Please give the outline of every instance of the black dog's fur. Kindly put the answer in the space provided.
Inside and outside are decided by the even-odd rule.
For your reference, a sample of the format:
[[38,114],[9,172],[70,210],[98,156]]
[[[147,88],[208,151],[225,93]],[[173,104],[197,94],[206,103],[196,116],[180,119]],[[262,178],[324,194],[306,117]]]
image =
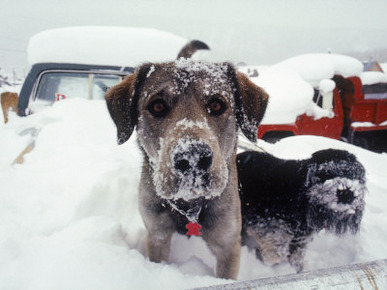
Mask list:
[[347,151],[329,149],[314,153],[310,159],[302,160],[282,160],[266,153],[251,151],[242,153],[237,156],[238,177],[239,178],[243,225],[242,236],[242,242],[256,249],[257,256],[270,266],[287,261],[295,267],[298,271],[302,271],[304,249],[313,234],[323,229],[339,234],[349,231],[356,233],[359,229],[364,207],[365,177],[364,167],[358,162],[355,156]]

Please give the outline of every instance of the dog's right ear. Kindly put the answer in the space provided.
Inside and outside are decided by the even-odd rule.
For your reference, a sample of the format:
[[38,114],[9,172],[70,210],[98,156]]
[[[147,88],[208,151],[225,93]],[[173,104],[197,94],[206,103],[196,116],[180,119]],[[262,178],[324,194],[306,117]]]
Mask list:
[[153,65],[149,64],[143,64],[136,72],[129,76],[122,82],[108,90],[105,96],[109,112],[117,128],[117,141],[119,145],[125,143],[130,137],[138,121],[137,105],[141,90],[148,76],[150,70]]
[[105,97],[107,104],[108,110],[117,128],[117,141],[120,145],[127,141],[130,137],[134,129],[136,122],[131,115],[131,109],[133,101],[135,84],[136,82],[137,75],[135,72],[117,85],[108,90]]
[[133,118],[130,113],[133,100],[134,92],[134,88],[136,81],[136,73],[134,73],[121,82],[117,85],[108,90],[105,96],[107,106],[111,117],[116,125],[117,129],[117,141],[119,145],[123,144],[129,139],[133,132],[135,124],[135,120]]

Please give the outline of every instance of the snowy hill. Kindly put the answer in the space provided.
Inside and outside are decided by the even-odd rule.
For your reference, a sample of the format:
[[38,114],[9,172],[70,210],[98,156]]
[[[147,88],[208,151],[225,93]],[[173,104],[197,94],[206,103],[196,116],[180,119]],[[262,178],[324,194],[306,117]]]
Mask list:
[[[57,103],[52,107],[23,119],[11,113],[9,124],[0,124],[0,254],[0,288],[7,289],[179,289],[230,282],[214,278],[215,258],[201,239],[196,237],[189,239],[177,235],[173,237],[170,263],[155,264],[147,260],[144,249],[145,229],[137,208],[137,194],[142,158],[134,136],[124,145],[116,146],[114,125],[108,113],[104,102],[75,99]],[[309,270],[364,261],[387,258],[387,233],[385,229],[387,218],[387,209],[385,195],[387,191],[387,155],[374,153],[337,141],[320,137],[301,136],[284,139],[274,145],[259,141],[259,145],[280,158],[307,158],[315,151],[326,148],[342,148],[354,153],[366,168],[368,192],[366,196],[366,208],[360,234],[338,237],[321,232],[308,247],[305,258],[306,264],[305,271]],[[254,253],[243,247],[239,280],[253,279],[295,272],[289,265],[281,265],[271,269],[256,259]],[[23,165],[11,165],[14,159],[33,138],[28,134],[19,134],[30,127],[40,130],[35,143],[35,149],[25,157]]]

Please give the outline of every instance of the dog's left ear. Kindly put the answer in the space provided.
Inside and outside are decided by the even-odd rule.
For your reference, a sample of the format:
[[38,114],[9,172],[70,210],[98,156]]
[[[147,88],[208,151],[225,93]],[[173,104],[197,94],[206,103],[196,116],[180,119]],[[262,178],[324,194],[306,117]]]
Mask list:
[[269,96],[263,89],[256,85],[244,74],[238,71],[230,65],[229,71],[229,75],[234,84],[235,93],[234,91],[236,107],[236,118],[239,126],[246,137],[252,142],[256,142],[258,126],[262,119],[266,110]]

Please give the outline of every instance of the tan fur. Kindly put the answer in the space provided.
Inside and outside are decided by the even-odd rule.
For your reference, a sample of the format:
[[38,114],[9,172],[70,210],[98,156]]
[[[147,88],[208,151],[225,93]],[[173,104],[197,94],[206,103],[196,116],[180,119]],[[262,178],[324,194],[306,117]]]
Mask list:
[[8,121],[8,112],[11,110],[17,113],[18,97],[17,93],[7,92],[5,92],[1,94],[1,104],[4,118],[4,122],[7,123]]
[[[126,142],[136,125],[139,144],[144,153],[144,161],[139,191],[140,212],[148,232],[147,247],[150,260],[157,262],[168,261],[172,234],[176,231],[183,232],[179,220],[184,222],[185,218],[171,208],[167,203],[183,199],[185,204],[190,205],[192,201],[203,199],[205,203],[200,213],[199,222],[202,226],[202,236],[217,259],[217,277],[236,279],[238,274],[240,254],[241,213],[237,179],[236,160],[237,131],[238,125],[253,141],[256,137],[256,130],[265,110],[268,96],[264,91],[249,81],[247,77],[239,73],[229,64],[200,64],[196,67],[196,63],[183,60],[169,63],[144,65],[120,84],[108,91],[106,98],[109,111],[117,127],[117,136],[120,143]],[[210,167],[206,170],[209,180],[208,185],[197,184],[190,186],[193,181],[185,178],[176,168],[173,159],[181,153],[192,154],[184,149],[188,145],[195,147],[199,144],[210,148],[212,160]],[[151,114],[150,107],[155,100],[163,100],[169,109],[168,114],[160,118]],[[224,103],[226,108],[222,114],[215,116],[210,114],[208,106],[214,98]]]

